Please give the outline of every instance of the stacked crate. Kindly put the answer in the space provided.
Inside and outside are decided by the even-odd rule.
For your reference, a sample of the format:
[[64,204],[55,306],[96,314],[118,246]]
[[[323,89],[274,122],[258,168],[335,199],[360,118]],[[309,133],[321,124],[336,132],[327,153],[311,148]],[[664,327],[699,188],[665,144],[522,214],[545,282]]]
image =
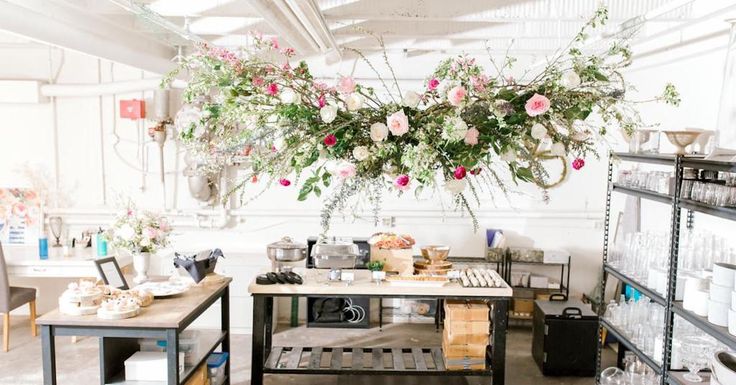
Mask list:
[[487,303],[471,301],[453,301],[447,300],[444,305],[445,317],[445,327],[443,333],[443,350],[445,365],[448,370],[482,370],[486,368],[486,352],[489,341],[490,332],[489,309]]

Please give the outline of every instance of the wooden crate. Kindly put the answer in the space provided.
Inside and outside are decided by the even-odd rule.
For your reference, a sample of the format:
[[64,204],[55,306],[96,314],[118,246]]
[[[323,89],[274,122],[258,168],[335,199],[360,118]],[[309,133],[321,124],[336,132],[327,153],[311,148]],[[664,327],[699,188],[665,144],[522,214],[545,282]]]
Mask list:
[[447,300],[444,305],[445,317],[445,323],[456,321],[488,321],[490,310],[486,303],[478,301],[457,301]]
[[487,345],[489,341],[490,336],[488,332],[484,333],[476,334],[456,333],[452,333],[449,329],[445,328],[443,332],[443,338],[448,341],[448,343],[455,345],[466,345],[470,344],[472,345],[483,344]]

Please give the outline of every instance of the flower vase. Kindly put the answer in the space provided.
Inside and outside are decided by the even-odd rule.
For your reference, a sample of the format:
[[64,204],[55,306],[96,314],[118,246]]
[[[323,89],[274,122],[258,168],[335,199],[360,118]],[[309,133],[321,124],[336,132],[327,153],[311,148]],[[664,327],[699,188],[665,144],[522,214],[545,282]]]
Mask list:
[[140,284],[149,280],[147,273],[150,266],[150,253],[146,252],[142,252],[133,254],[133,266],[136,274],[134,278],[134,283]]

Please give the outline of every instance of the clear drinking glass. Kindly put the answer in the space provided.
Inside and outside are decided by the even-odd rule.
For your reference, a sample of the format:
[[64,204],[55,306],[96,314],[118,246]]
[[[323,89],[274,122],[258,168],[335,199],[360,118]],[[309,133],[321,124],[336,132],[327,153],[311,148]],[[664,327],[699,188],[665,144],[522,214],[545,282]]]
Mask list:
[[683,355],[682,360],[683,364],[690,372],[684,375],[684,377],[687,381],[698,383],[703,381],[703,378],[697,373],[708,365],[708,342],[704,338],[697,336],[688,336],[683,339],[682,350]]

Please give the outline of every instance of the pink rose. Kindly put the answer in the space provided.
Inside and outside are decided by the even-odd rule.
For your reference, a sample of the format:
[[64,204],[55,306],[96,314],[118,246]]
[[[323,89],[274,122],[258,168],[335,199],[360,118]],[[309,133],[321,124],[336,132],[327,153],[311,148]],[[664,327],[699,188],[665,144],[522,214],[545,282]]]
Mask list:
[[355,90],[356,84],[353,78],[349,76],[345,77],[341,77],[338,83],[338,89],[341,93],[348,94],[353,93]]
[[435,78],[431,78],[428,83],[428,89],[429,91],[433,91],[436,90],[440,83],[440,81],[439,80]]
[[572,163],[572,167],[576,170],[580,170],[583,166],[584,168],[585,163],[584,159],[580,158],[576,158]]
[[457,166],[454,171],[453,174],[456,180],[460,180],[464,178],[467,174],[466,168],[462,166]]
[[409,189],[410,181],[409,175],[403,174],[401,175],[400,175],[395,179],[393,183],[394,185],[398,190],[405,191]]
[[528,115],[532,117],[537,116],[543,114],[549,110],[550,106],[550,100],[543,95],[537,94],[536,93],[525,103],[525,109]]
[[274,83],[271,83],[267,86],[266,93],[272,96],[274,96],[278,94],[278,85]]
[[479,132],[476,128],[469,128],[466,133],[464,140],[465,144],[473,146],[477,144],[478,144]]
[[281,178],[280,180],[279,178],[279,182],[282,186],[286,187],[290,186],[291,182],[290,180],[285,178]]
[[337,141],[337,140],[336,136],[332,134],[328,134],[324,139],[323,142],[327,147],[331,147],[335,145]]
[[459,106],[465,98],[467,93],[464,87],[460,86],[456,86],[448,91],[447,98],[449,103],[454,106]]
[[408,132],[409,129],[408,118],[403,111],[404,110],[400,110],[387,117],[387,125],[391,133],[396,136],[400,136]]
[[346,179],[354,177],[356,174],[356,169],[355,165],[349,162],[343,162],[339,167],[337,171],[338,176],[342,179]]

